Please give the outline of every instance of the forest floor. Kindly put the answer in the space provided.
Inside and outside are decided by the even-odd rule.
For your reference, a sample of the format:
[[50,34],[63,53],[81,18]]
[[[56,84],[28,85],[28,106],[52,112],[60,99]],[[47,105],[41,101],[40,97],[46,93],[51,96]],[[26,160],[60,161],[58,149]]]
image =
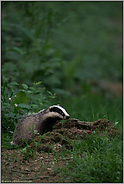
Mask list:
[[[28,183],[26,182],[45,183],[57,183],[63,181],[62,170],[60,170],[70,163],[74,162],[73,155],[67,154],[61,156],[61,154],[61,153],[67,149],[73,149],[71,142],[86,138],[87,134],[91,135],[93,132],[97,132],[98,134],[102,132],[107,131],[110,137],[115,137],[113,136],[122,134],[122,132],[116,129],[115,125],[110,122],[110,121],[106,119],[102,119],[92,122],[84,122],[77,119],[71,119],[64,122],[64,123],[60,122],[54,126],[52,132],[47,132],[44,136],[40,136],[36,137],[34,141],[25,149],[9,149],[3,148],[1,151],[2,157],[1,155],[2,164],[1,168],[2,172],[2,182],[23,182]],[[64,182],[70,183],[74,181],[69,176]],[[81,154],[85,157],[85,155]],[[58,156],[59,151],[60,153]]]

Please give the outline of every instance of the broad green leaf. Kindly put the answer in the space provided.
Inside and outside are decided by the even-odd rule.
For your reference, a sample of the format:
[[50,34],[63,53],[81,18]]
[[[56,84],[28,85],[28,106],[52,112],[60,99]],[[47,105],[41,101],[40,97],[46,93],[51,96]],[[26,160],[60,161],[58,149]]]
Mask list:
[[27,93],[31,94],[33,92],[30,90],[28,90]]
[[17,82],[13,81],[14,82],[10,82],[10,85],[19,85]]
[[18,105],[18,107],[29,109],[31,108],[29,105],[21,103],[21,104]]
[[22,84],[23,87],[26,91],[28,88],[29,87],[25,84]]
[[7,117],[11,117],[13,118],[17,115],[15,113],[9,112],[9,113],[4,115]]
[[30,90],[35,91],[35,88],[33,87],[29,87]]
[[25,92],[19,91],[14,97],[11,101],[11,105],[14,106],[16,105],[14,104],[20,105],[18,104],[22,103],[26,104],[27,101],[26,94]]
[[26,52],[21,49],[17,47],[13,47],[15,48],[11,48],[8,50],[13,51],[19,53],[20,55],[24,55]]

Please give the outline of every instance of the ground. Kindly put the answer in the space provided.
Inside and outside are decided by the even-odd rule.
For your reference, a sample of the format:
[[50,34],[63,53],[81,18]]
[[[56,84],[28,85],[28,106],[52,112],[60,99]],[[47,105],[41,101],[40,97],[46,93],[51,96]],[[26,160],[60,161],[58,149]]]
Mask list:
[[[62,177],[60,172],[61,168],[65,166],[71,162],[73,162],[73,155],[61,155],[61,151],[62,152],[68,149],[72,150],[72,144],[69,144],[69,141],[74,142],[72,141],[77,141],[81,139],[85,139],[87,134],[91,135],[95,130],[98,134],[106,130],[111,138],[118,134],[122,134],[122,132],[116,129],[115,125],[110,122],[109,120],[105,119],[101,119],[94,122],[84,122],[77,119],[70,119],[64,122],[60,122],[54,126],[52,132],[48,132],[42,136],[37,136],[33,142],[28,146],[24,148],[16,149],[8,149],[4,148],[1,150],[2,156],[1,155],[2,165],[2,182],[24,182],[47,183],[51,183],[62,182]],[[65,181],[70,183],[73,181],[69,178]],[[56,155],[60,153],[58,157]]]

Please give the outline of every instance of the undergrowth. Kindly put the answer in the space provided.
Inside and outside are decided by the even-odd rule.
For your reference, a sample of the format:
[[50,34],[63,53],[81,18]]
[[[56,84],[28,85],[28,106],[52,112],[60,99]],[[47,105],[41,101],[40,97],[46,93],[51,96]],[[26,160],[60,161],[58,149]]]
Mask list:
[[65,182],[69,178],[71,182],[78,183],[118,183],[123,181],[123,156],[122,147],[123,143],[122,138],[118,137],[116,137],[113,139],[109,139],[107,135],[106,136],[102,135],[88,135],[86,139],[81,141],[72,143],[73,147],[73,151],[68,151],[68,156],[69,154],[73,157],[71,161],[72,162],[67,163],[65,167],[61,168],[61,175],[63,179],[59,182]]

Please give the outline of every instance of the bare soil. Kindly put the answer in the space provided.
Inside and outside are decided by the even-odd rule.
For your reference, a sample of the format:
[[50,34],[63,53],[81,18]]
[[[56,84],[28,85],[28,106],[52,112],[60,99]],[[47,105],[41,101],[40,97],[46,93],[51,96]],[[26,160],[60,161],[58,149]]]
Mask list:
[[[54,126],[52,132],[48,132],[42,136],[37,136],[33,142],[25,148],[17,149],[7,149],[3,148],[1,151],[2,155],[1,158],[2,162],[1,169],[2,173],[1,174],[2,182],[23,182],[28,183],[26,182],[43,183],[55,183],[62,182],[61,168],[65,166],[71,162],[73,162],[73,156],[66,155],[61,157],[61,153],[67,149],[73,149],[72,144],[68,143],[70,142],[77,141],[81,139],[85,139],[87,134],[91,135],[95,130],[98,134],[104,131],[107,131],[109,136],[112,137],[119,135],[122,135],[122,132],[117,129],[113,123],[106,119],[102,119],[92,122],[87,122],[81,121],[77,119],[70,119],[64,122],[65,123],[60,122]],[[72,182],[71,178],[66,179],[67,184]],[[55,157],[57,152],[60,153],[59,157]]]

